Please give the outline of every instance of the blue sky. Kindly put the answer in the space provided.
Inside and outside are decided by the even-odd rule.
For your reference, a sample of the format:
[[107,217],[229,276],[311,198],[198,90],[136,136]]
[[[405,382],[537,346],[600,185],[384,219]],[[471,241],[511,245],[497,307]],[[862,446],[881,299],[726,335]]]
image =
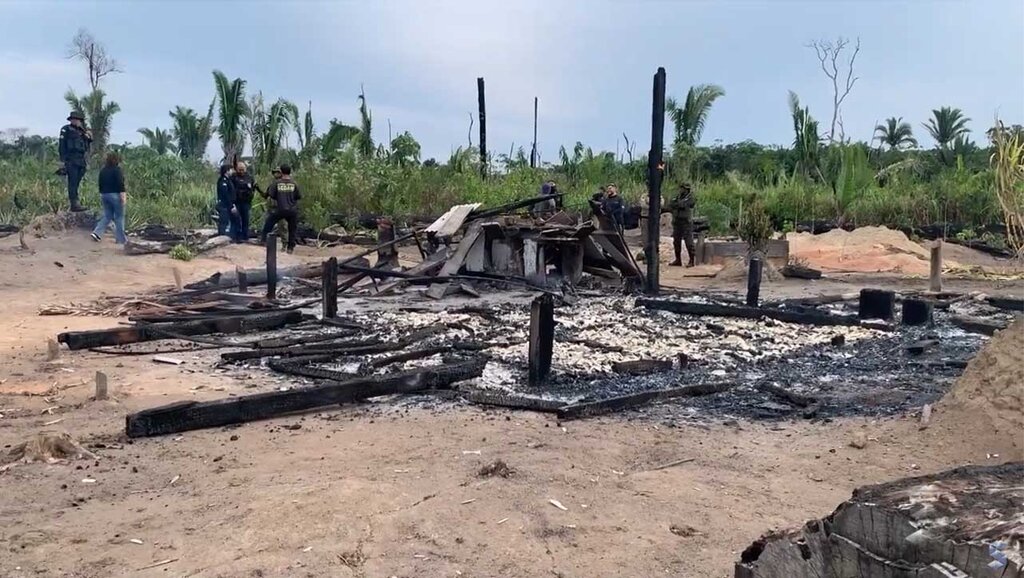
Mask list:
[[375,122],[375,139],[386,139],[388,119],[394,133],[410,130],[423,146],[424,157],[446,158],[453,147],[466,144],[470,114],[476,111],[476,76],[487,81],[488,141],[493,155],[508,151],[512,144],[530,149],[533,96],[540,98],[540,149],[543,160],[556,160],[558,147],[580,141],[599,150],[623,148],[622,133],[639,142],[637,153],[650,147],[651,79],[658,65],[667,68],[669,94],[682,98],[691,84],[717,83],[727,91],[712,110],[702,143],[752,141],[784,145],[792,139],[786,92],[794,90],[826,128],[831,116],[831,87],[807,43],[815,39],[860,38],[862,47],[857,63],[858,82],[843,107],[847,136],[868,140],[875,124],[890,116],[905,117],[925,147],[932,144],[921,125],[934,107],[953,106],[964,110],[979,142],[997,114],[1008,123],[1024,123],[1024,0],[723,0],[719,1],[593,0],[384,0],[356,2],[120,1],[0,1],[0,129],[16,127],[56,135],[68,111],[61,95],[70,87],[80,92],[88,88],[84,67],[64,57],[67,45],[79,26],[90,30],[125,68],[103,86],[123,110],[115,117],[112,141],[142,142],[136,128],[170,125],[167,111],[180,104],[204,111],[213,96],[212,69],[247,79],[250,94],[260,89],[268,100],[284,96],[304,108],[310,100],[319,128],[333,117],[355,123],[360,85],[364,85]]

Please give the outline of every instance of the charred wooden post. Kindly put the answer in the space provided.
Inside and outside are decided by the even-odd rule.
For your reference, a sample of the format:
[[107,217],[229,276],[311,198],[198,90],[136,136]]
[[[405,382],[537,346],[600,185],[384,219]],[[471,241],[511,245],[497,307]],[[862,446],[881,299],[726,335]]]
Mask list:
[[902,324],[909,326],[931,324],[933,320],[933,316],[934,304],[930,301],[918,299],[904,299],[902,307]]
[[337,316],[338,294],[338,262],[336,257],[333,257],[323,262],[322,287],[322,318],[334,318]]
[[942,292],[942,243],[941,239],[935,242],[930,251],[930,290],[934,292]]
[[860,293],[858,316],[862,319],[877,319],[890,320],[894,318],[895,302],[895,293],[891,291],[875,289],[862,289]]
[[378,230],[378,242],[379,248],[377,252],[377,264],[386,263],[395,267],[399,266],[397,246],[393,242],[396,237],[393,222],[389,219],[383,217],[377,220]]
[[532,387],[542,385],[550,371],[553,349],[555,324],[553,314],[554,306],[552,296],[547,293],[534,299],[531,305],[531,312],[529,346],[528,384]]
[[244,268],[240,267],[236,267],[236,272],[237,288],[238,292],[244,294],[248,292],[248,276]]
[[486,180],[488,171],[488,159],[486,137],[486,121],[485,98],[485,91],[484,78],[478,77],[477,81],[478,97],[479,131],[479,155],[481,166],[481,177]]
[[267,282],[267,297],[270,299],[276,299],[277,273],[277,249],[278,243],[276,234],[271,233],[266,236],[266,260]]
[[747,284],[747,288],[746,305],[752,307],[757,307],[759,303],[760,288],[762,277],[762,271],[763,263],[761,259],[757,257],[751,257],[749,261]]
[[657,295],[660,289],[659,264],[661,198],[661,183],[664,169],[663,156],[663,145],[665,114],[666,73],[664,67],[660,67],[654,77],[652,111],[652,136],[648,170],[648,225],[645,249],[647,268],[646,291],[648,295]]
[[405,393],[439,387],[446,387],[456,382],[481,376],[485,363],[481,358],[463,362],[394,373],[283,391],[275,391],[205,402],[186,401],[140,411],[126,416],[126,434],[130,437],[144,437],[233,424],[268,418],[288,413],[398,393]]
[[534,112],[533,135],[533,139],[530,160],[530,168],[536,168],[538,160],[537,138],[538,130],[538,98],[534,97]]

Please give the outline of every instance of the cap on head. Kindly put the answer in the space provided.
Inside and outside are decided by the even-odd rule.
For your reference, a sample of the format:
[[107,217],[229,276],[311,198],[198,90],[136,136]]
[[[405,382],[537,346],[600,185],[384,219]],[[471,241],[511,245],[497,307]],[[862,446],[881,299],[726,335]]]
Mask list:
[[68,121],[75,120],[84,121],[85,118],[82,112],[75,110],[77,111],[72,111],[69,115],[67,119]]
[[290,175],[291,173],[291,169],[290,165],[284,164],[279,166],[279,170],[282,174],[286,175]]
[[691,190],[691,185],[688,183],[683,182],[685,183],[681,183],[679,187],[681,191],[690,192]]

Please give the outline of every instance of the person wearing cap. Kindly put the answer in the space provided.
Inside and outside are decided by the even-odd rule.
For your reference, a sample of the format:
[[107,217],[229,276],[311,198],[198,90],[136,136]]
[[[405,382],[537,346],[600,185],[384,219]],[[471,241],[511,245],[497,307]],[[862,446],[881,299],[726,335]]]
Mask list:
[[245,242],[249,239],[250,217],[252,204],[255,194],[259,189],[252,175],[247,172],[247,166],[245,162],[239,160],[234,167],[235,171],[232,177],[235,193],[235,207],[237,211],[237,218],[238,228],[233,236],[235,243],[241,243]]
[[69,201],[71,210],[77,212],[87,210],[79,203],[79,186],[86,172],[87,163],[86,161],[90,146],[93,140],[92,134],[84,125],[84,115],[79,111],[72,111],[68,117],[69,124],[61,128],[59,140],[59,157],[62,164],[60,174],[66,175]]
[[224,164],[220,167],[216,190],[217,194],[217,202],[216,206],[218,217],[218,235],[228,235],[236,239],[240,228],[239,213],[236,207],[237,197],[233,180],[234,170],[230,164]]
[[291,167],[287,165],[280,166],[281,177],[275,180],[268,189],[267,195],[274,203],[273,211],[268,213],[266,221],[262,230],[260,239],[262,244],[266,242],[266,237],[281,220],[286,221],[288,228],[287,253],[292,253],[297,242],[298,208],[298,203],[301,198],[301,190],[291,177]]
[[682,246],[685,242],[688,256],[688,266],[692,267],[695,262],[695,247],[693,237],[693,223],[692,214],[695,204],[695,200],[691,186],[687,183],[682,183],[679,187],[677,196],[671,200],[665,211],[672,213],[673,246],[675,259],[669,266],[682,266],[681,253]]
[[540,191],[540,196],[546,198],[532,205],[529,211],[534,218],[543,219],[551,218],[556,211],[556,201],[554,196],[558,193],[556,185],[553,180],[549,180],[542,184]]

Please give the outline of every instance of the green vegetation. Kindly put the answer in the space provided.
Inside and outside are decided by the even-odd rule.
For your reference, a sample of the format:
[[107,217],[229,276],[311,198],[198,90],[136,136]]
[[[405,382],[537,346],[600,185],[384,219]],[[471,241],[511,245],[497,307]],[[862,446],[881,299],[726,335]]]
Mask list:
[[[146,145],[110,145],[122,155],[129,195],[127,214],[129,228],[150,222],[182,227],[209,226],[213,212],[216,168],[202,159],[215,132],[225,159],[231,159],[249,146],[251,167],[261,185],[267,185],[271,166],[289,162],[304,192],[303,219],[312,227],[325,227],[338,218],[353,220],[365,213],[409,217],[441,214],[451,204],[470,201],[496,205],[535,194],[541,182],[552,177],[566,193],[567,208],[587,211],[587,200],[600,185],[616,182],[628,202],[640,203],[646,193],[647,157],[634,158],[631,142],[623,155],[593,150],[582,143],[560,150],[557,160],[532,169],[523,150],[494,155],[489,180],[480,178],[478,150],[474,146],[456,148],[447,160],[421,159],[420,144],[406,131],[383,143],[373,141],[371,103],[362,89],[355,100],[356,124],[333,119],[322,133],[315,130],[310,104],[304,114],[290,101],[265,99],[261,91],[246,99],[246,81],[214,71],[214,96],[204,116],[182,105],[169,112],[171,127],[140,129]],[[684,181],[696,184],[697,213],[709,217],[715,233],[735,230],[743,224],[742,208],[758,208],[776,231],[815,219],[855,225],[917,226],[939,222],[956,222],[980,231],[985,225],[1013,223],[1020,232],[1022,183],[1021,127],[995,128],[986,133],[991,144],[983,148],[968,139],[970,120],[958,108],[937,108],[923,125],[937,144],[934,150],[919,149],[910,124],[894,117],[875,127],[874,143],[844,141],[841,115],[829,134],[822,135],[818,121],[794,93],[789,93],[789,112],[794,132],[791,147],[764,146],[750,141],[732,144],[699,145],[715,100],[726,97],[724,88],[709,84],[690,87],[682,106],[670,99],[667,118],[674,126],[672,150],[666,156],[665,191]],[[63,179],[53,174],[57,166],[55,138],[0,131],[0,222],[24,223],[34,215],[59,210],[66,202]],[[81,108],[101,147],[120,108],[98,87],[81,98],[69,91],[68,103]],[[97,208],[95,170],[83,182],[83,202]],[[257,198],[253,219],[258,224],[264,208]],[[1019,244],[1022,232],[1010,244]],[[94,164],[102,149],[95,149]]]
[[195,257],[195,253],[185,244],[178,244],[172,248],[169,254],[170,258],[182,261],[190,261]]

